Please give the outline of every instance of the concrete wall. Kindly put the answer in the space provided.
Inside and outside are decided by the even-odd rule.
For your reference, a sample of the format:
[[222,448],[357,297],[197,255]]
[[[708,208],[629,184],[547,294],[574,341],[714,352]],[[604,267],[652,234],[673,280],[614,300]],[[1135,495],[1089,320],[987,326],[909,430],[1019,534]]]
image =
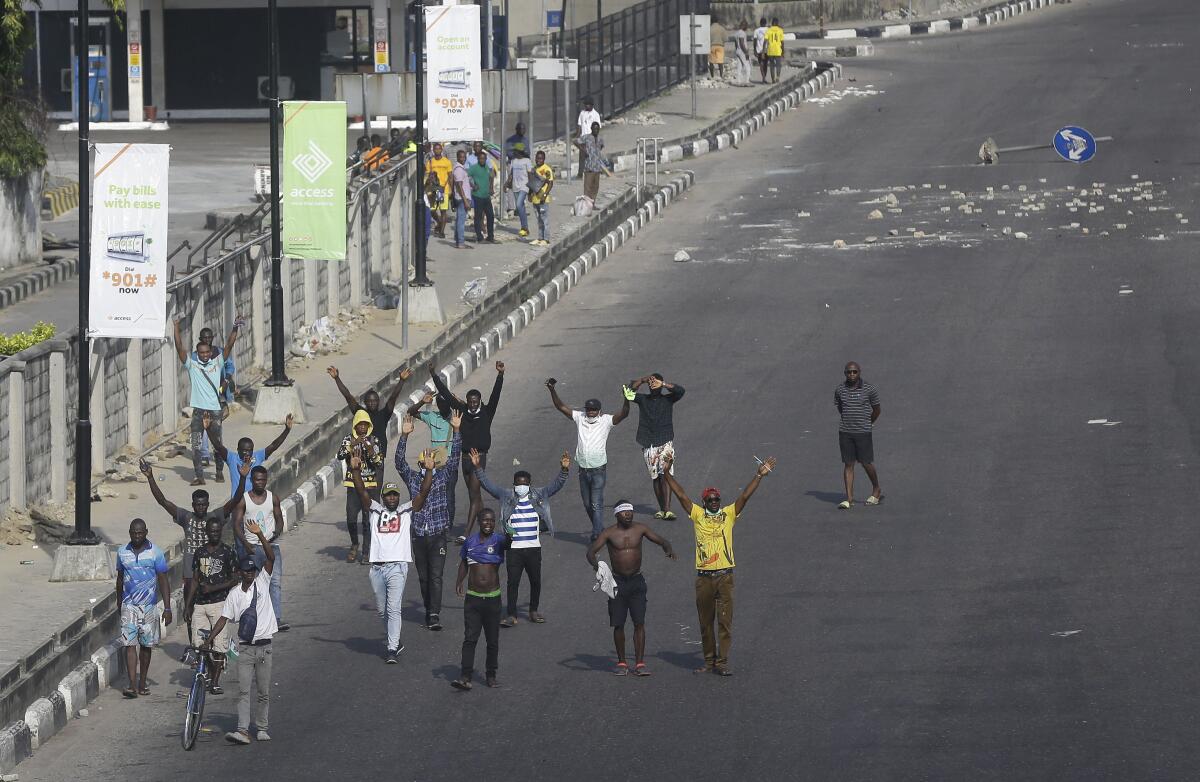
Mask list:
[[769,20],[777,16],[785,29],[802,25],[816,25],[823,6],[826,23],[848,20],[871,20],[881,18],[881,0],[810,0],[777,0],[773,2],[752,3],[746,2],[722,2],[714,0],[711,5],[714,14],[718,15],[723,24],[731,30],[741,20],[747,21],[752,29],[757,26],[758,19],[763,16]]
[[41,261],[41,231],[40,204],[42,184],[42,171],[35,171],[16,179],[0,178],[0,268],[9,268],[17,265]]
[[[545,10],[561,10],[563,6],[562,0],[509,0],[510,28],[510,41],[519,36],[539,34],[544,31]],[[566,4],[566,28],[572,29],[597,20],[597,9],[605,16],[612,14],[637,4],[643,0],[569,0]],[[494,0],[494,6],[502,7],[502,0]]]

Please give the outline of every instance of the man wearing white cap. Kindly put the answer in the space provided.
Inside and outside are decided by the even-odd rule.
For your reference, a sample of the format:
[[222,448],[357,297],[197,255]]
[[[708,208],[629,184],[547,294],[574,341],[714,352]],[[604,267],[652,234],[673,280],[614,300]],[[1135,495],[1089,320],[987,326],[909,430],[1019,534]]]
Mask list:
[[627,675],[629,671],[625,656],[625,640],[624,627],[627,617],[631,617],[634,624],[635,665],[632,673],[639,676],[651,675],[644,662],[645,642],[645,614],[647,599],[647,586],[641,571],[643,539],[648,539],[653,543],[662,547],[668,559],[677,559],[670,542],[642,524],[633,522],[634,510],[630,502],[621,500],[613,510],[618,523],[605,529],[587,550],[586,557],[595,572],[599,570],[599,562],[596,556],[602,546],[607,545],[610,564],[616,584],[616,595],[607,601],[617,657],[615,675]]

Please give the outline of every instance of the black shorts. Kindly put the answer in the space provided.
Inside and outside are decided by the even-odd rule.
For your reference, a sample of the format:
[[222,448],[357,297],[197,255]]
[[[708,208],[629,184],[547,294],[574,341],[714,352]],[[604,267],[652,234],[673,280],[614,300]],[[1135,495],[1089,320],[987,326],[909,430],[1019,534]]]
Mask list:
[[644,625],[647,601],[647,586],[643,574],[625,577],[614,573],[617,591],[615,598],[609,599],[608,604],[610,617],[610,625],[615,628],[625,626],[627,616],[631,616],[635,626]]
[[[464,451],[461,461],[461,468],[464,479],[468,478],[474,471],[474,465]],[[480,459],[480,469],[486,469],[487,457],[487,453],[479,453]]]
[[843,464],[852,464],[856,462],[864,464],[873,464],[873,452],[872,433],[855,433],[839,432],[839,444]]

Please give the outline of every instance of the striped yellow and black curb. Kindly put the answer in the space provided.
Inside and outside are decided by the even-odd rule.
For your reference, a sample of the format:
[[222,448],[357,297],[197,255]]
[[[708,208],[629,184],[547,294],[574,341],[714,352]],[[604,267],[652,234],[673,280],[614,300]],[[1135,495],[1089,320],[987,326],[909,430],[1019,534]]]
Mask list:
[[4,284],[0,289],[0,309],[10,306],[43,290],[75,276],[77,272],[78,258],[68,257],[39,265],[24,276]]
[[79,186],[76,181],[68,184],[49,189],[43,194],[41,207],[43,218],[55,219],[67,212],[78,207],[79,203]]

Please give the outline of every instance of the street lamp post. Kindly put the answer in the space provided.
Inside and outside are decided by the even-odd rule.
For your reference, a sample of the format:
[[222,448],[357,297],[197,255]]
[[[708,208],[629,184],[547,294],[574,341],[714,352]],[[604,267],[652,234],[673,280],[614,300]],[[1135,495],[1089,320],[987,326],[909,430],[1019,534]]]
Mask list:
[[415,84],[415,124],[416,164],[414,170],[414,186],[415,190],[414,207],[414,277],[410,284],[414,287],[428,287],[434,285],[427,275],[427,257],[425,239],[425,215],[424,182],[425,178],[424,137],[424,115],[425,111],[424,84],[424,49],[425,37],[424,0],[414,0],[411,6],[414,12],[414,38],[416,63]]
[[268,48],[269,52],[268,79],[268,107],[270,120],[271,224],[270,257],[271,269],[270,304],[271,314],[271,374],[264,384],[269,387],[291,386],[294,382],[286,376],[284,344],[284,300],[282,282],[281,223],[279,203],[280,197],[279,148],[279,66],[277,8],[277,0],[268,0]]

